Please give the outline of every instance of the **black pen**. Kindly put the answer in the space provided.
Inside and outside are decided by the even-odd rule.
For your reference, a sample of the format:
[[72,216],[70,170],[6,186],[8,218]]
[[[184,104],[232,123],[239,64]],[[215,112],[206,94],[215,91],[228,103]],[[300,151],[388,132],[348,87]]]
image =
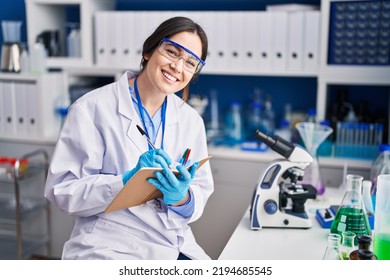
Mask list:
[[151,141],[144,130],[138,125],[136,125],[137,128],[141,134],[141,135],[145,136],[146,139],[148,143],[152,148],[152,149],[156,149],[156,148]]

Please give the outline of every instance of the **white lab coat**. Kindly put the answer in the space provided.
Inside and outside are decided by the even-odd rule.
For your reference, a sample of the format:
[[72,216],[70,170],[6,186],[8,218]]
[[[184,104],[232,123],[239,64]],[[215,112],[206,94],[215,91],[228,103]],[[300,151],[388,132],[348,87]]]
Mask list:
[[[148,150],[147,142],[137,129],[136,124],[141,125],[140,119],[134,108],[128,86],[128,79],[134,75],[128,71],[118,81],[95,90],[81,97],[71,106],[52,157],[45,189],[45,196],[61,210],[75,217],[75,225],[69,240],[65,243],[62,258],[67,259],[176,259],[180,251],[191,259],[210,259],[196,242],[188,223],[195,221],[201,216],[206,203],[214,188],[210,165],[208,162],[198,170],[190,186],[190,190],[195,201],[195,211],[191,217],[185,218],[170,209],[159,198],[143,205],[105,214],[104,210],[123,187],[122,173],[135,167],[141,154]],[[191,159],[193,163],[208,155],[205,131],[203,120],[195,110],[174,94],[169,94],[167,101],[166,123],[164,141],[164,150],[175,160],[179,160],[186,148],[191,148]],[[156,147],[161,147],[161,128],[156,139]]]

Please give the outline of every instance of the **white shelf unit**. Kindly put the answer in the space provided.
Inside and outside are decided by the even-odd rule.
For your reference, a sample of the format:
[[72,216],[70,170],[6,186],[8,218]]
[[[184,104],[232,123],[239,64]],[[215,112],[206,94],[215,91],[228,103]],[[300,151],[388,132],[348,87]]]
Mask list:
[[61,123],[59,116],[57,116],[55,111],[56,103],[65,93],[65,87],[63,73],[47,73],[42,75],[20,74],[0,74],[0,139],[21,142],[39,143],[56,141],[60,129]]
[[79,10],[80,16],[81,57],[48,57],[45,65],[49,68],[64,68],[81,66],[85,67],[94,65],[93,42],[93,17],[95,12],[103,10],[112,10],[115,6],[115,0],[25,0],[26,8],[27,27],[28,35],[28,44],[31,48],[36,41],[37,36],[42,32],[46,30],[58,30],[60,34],[60,43],[64,51],[65,47],[66,37],[66,28],[65,24],[67,19],[67,8],[76,6]]
[[[320,120],[325,119],[328,93],[328,86],[333,85],[340,85],[381,86],[385,86],[389,88],[389,102],[388,106],[390,109],[390,66],[350,65],[334,65],[328,64],[329,43],[328,45],[329,38],[330,15],[332,1],[333,2],[368,2],[365,0],[323,0],[321,3],[321,41],[320,66],[317,85],[317,119]],[[390,120],[390,112],[388,118]]]

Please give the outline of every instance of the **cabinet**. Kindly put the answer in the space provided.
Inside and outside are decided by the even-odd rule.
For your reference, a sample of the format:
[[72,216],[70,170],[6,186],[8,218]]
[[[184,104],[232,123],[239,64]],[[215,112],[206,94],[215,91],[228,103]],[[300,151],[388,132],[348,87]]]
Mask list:
[[0,200],[0,259],[26,259],[36,253],[40,253],[43,247],[46,246],[46,252],[47,256],[51,256],[50,212],[48,201],[43,196],[43,188],[47,173],[48,165],[48,156],[46,152],[42,150],[37,150],[18,158],[9,158],[8,162],[4,157],[0,163],[0,185],[1,189]]
[[[59,43],[62,55],[57,57],[48,57],[47,62],[47,67],[52,68],[62,68],[82,66],[85,67],[92,67],[94,58],[93,49],[93,16],[96,11],[113,9],[115,4],[115,0],[29,0],[25,0],[26,6],[26,11],[28,38],[28,45],[31,47],[35,43],[37,38],[43,31],[54,30],[59,32]],[[66,24],[70,17],[69,13],[72,8],[78,12],[80,23],[81,53],[81,57],[65,57],[67,30]]]
[[[389,90],[385,107],[390,108],[390,41],[389,37],[390,17],[390,1],[365,1],[355,0],[351,1],[331,0],[323,0],[321,4],[322,23],[321,24],[321,45],[320,66],[318,78],[317,101],[317,119],[325,119],[326,113],[326,108],[329,103],[328,97],[329,87],[333,85],[354,86],[360,86],[385,87]],[[382,35],[387,38],[387,41],[383,41],[384,45],[383,48],[385,52],[384,56],[387,57],[387,63],[378,64],[354,64],[350,63],[338,64],[330,64],[330,37],[333,31],[330,28],[333,17],[332,10],[332,4],[338,4],[338,2],[344,5],[351,4],[351,9],[355,7],[359,2],[363,5],[382,5],[381,11],[383,15],[386,14],[382,21],[382,25],[387,25],[387,27],[383,27],[383,31],[388,33]],[[367,31],[362,39],[362,41],[376,41],[380,37],[370,38]],[[375,103],[375,90],[366,93],[370,101]],[[359,19],[354,21],[360,24],[366,21]],[[358,46],[356,42],[350,47],[356,49]],[[389,109],[387,109],[387,120],[390,119]],[[357,10],[351,13],[359,14]],[[374,28],[375,33],[380,29]],[[369,10],[369,7],[364,8]],[[348,21],[353,23],[353,20]]]
[[61,124],[61,120],[55,111],[56,104],[64,94],[65,88],[63,74],[54,72],[40,75],[20,74],[0,74],[0,139],[6,140],[36,142],[52,142],[57,139]]

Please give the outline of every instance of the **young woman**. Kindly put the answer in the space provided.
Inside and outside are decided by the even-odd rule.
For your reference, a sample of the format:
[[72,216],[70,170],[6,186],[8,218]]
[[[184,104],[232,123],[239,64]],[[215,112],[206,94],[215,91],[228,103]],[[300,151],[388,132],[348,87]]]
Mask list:
[[[190,19],[181,16],[165,20],[144,43],[140,73],[126,72],[118,81],[89,92],[71,105],[53,155],[45,188],[45,196],[61,210],[75,217],[75,224],[70,239],[64,244],[62,259],[210,259],[197,243],[188,224],[196,220],[201,216],[206,203],[214,188],[209,162],[196,170],[198,161],[208,155],[204,123],[199,114],[185,102],[188,94],[188,85],[200,72],[207,54],[207,38],[204,30]],[[133,175],[142,167],[162,167],[163,171],[155,173],[155,177],[147,180],[160,190],[163,196],[141,205],[104,214],[106,208]],[[180,164],[176,167],[180,174],[176,177],[169,167],[179,160],[187,149],[191,149],[190,160],[195,165],[188,169]],[[142,135],[137,127],[141,127],[146,135]],[[182,98],[174,94],[182,91]],[[152,145],[148,144],[146,137],[150,139]]]

